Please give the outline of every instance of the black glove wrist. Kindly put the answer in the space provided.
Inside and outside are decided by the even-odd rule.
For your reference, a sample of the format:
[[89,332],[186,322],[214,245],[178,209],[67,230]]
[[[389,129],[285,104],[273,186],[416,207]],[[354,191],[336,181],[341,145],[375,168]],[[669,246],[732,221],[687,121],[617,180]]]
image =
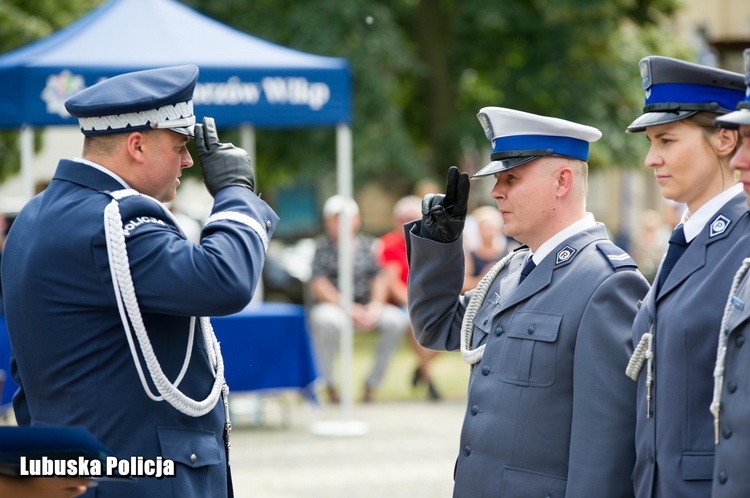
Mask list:
[[462,234],[467,213],[469,189],[469,178],[467,173],[459,173],[458,168],[453,165],[448,171],[446,182],[446,194],[427,194],[422,201],[422,218],[420,230],[420,235],[425,238],[445,243],[455,242]]
[[195,142],[205,185],[210,194],[214,197],[218,191],[227,186],[234,185],[243,186],[253,191],[255,186],[254,171],[249,157],[246,151],[229,143],[220,143],[213,118],[204,117],[202,124],[195,124]]

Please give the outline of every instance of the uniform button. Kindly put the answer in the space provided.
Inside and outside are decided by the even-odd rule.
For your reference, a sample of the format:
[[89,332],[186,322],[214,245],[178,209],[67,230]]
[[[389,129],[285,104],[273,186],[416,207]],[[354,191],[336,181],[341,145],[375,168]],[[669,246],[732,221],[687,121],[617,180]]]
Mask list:
[[503,327],[501,326],[497,326],[494,331],[495,335],[497,336],[501,335],[504,331]]
[[479,409],[477,405],[473,405],[470,410],[472,415],[476,415],[478,413]]
[[535,330],[534,326],[532,325],[530,325],[527,330],[528,334],[533,335]]
[[735,345],[736,343],[737,347],[741,347],[743,346],[745,341],[744,336],[745,335],[737,335],[735,339]]
[[728,479],[728,475],[726,471],[720,471],[718,474],[718,480],[720,484],[724,484],[726,483]]
[[649,318],[649,324],[652,325],[654,324],[654,319],[653,315],[650,315]]
[[466,456],[468,456],[470,455],[472,451],[470,446],[469,445],[465,445],[467,446],[464,446],[463,451]]
[[190,460],[193,464],[194,463],[197,461],[197,456],[194,452],[192,455],[191,453]]
[[487,324],[489,319],[487,318],[485,318],[483,322],[483,325],[486,325]]
[[737,388],[738,387],[736,382],[734,381],[728,381],[727,384],[727,390],[729,393],[733,393],[736,392]]
[[267,220],[266,223],[266,230],[269,231],[271,230],[272,224],[270,220]]
[[724,427],[722,431],[722,434],[725,439],[729,439],[733,434],[733,432],[730,427]]
[[482,368],[481,373],[482,371],[482,375],[487,376],[490,372],[491,369],[490,368],[488,365],[484,365]]

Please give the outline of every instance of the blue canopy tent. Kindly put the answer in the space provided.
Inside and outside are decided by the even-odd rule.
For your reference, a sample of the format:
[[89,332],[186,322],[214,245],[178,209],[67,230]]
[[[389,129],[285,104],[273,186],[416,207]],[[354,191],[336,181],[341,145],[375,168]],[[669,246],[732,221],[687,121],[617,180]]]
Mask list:
[[[272,128],[326,126],[336,126],[338,193],[346,197],[352,197],[351,90],[349,66],[346,60],[306,53],[273,44],[239,31],[200,14],[174,0],[111,0],[83,18],[46,38],[0,57],[0,129],[21,128],[21,164],[25,197],[30,198],[33,192],[33,177],[31,169],[33,127],[56,125],[77,125],[77,121],[68,115],[63,104],[68,97],[104,78],[135,70],[191,63],[199,65],[200,73],[194,94],[195,113],[199,121],[204,116],[213,116],[220,127],[235,126],[242,129],[242,145],[254,157],[254,127]],[[340,255],[342,296],[345,303],[351,303],[352,287],[351,243],[347,237],[341,237]],[[342,343],[342,351],[351,350],[351,344]],[[348,230],[348,220],[342,219],[342,226]]]

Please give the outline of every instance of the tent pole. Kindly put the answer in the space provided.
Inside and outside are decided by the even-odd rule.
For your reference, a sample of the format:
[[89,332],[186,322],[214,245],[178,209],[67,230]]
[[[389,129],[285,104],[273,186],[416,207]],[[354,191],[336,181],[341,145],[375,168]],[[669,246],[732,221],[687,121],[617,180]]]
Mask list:
[[34,135],[32,126],[27,125],[21,126],[19,137],[19,146],[21,158],[21,172],[24,202],[28,202],[34,195],[34,180],[32,162],[34,154],[33,145],[33,139]]
[[[354,331],[351,316],[353,297],[353,240],[351,226],[351,215],[345,208],[339,216],[338,260],[339,270],[339,290],[342,307],[346,318],[340,338],[341,416],[340,421],[318,421],[311,427],[311,431],[319,435],[332,436],[357,436],[366,434],[368,430],[367,423],[353,420],[352,414],[353,400],[353,335]],[[352,199],[352,136],[350,127],[344,123],[339,123],[336,129],[337,153],[337,178],[338,194],[347,199]]]
[[[256,147],[256,142],[255,127],[249,123],[244,123],[240,125],[240,147],[246,151],[250,157],[251,163],[256,172],[256,179],[255,192],[259,194],[257,179]],[[264,289],[262,277],[258,282],[249,306],[258,306],[264,302]]]

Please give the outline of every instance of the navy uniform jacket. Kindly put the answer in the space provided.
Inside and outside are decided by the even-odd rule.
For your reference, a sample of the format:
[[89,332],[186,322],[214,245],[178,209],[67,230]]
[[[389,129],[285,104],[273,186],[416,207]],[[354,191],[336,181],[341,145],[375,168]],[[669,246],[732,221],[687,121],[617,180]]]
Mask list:
[[[120,458],[139,456],[152,459],[158,456],[175,460],[176,478],[143,478],[134,483],[104,482],[85,496],[154,498],[219,497],[227,495],[225,450],[223,441],[224,411],[221,399],[209,414],[195,418],[182,414],[165,402],[156,402],[146,396],[136,371],[115,300],[105,241],[102,213],[112,198],[107,192],[124,189],[114,178],[86,164],[62,160],[48,188],[25,205],[13,225],[5,247],[2,271],[6,316],[14,359],[11,375],[21,388],[14,398],[15,413],[20,425],[84,425]],[[160,365],[170,380],[177,378],[187,350],[190,317],[224,315],[239,311],[248,303],[260,276],[266,250],[260,233],[270,238],[278,219],[271,209],[247,188],[230,186],[217,193],[212,214],[233,213],[234,220],[221,220],[206,224],[200,246],[184,238],[160,203],[143,196],[125,197],[120,203],[132,276],[145,325]],[[202,401],[210,391],[214,380],[200,330],[197,326],[190,366],[179,387],[189,397]]]
[[637,454],[634,481],[637,498],[709,497],[714,463],[714,436],[712,415],[709,409],[713,392],[713,375],[720,324],[733,276],[747,253],[748,241],[746,233],[750,222],[744,192],[725,204],[690,244],[673,268],[657,297],[653,288],[638,313],[633,326],[633,339],[636,343],[653,327],[653,364],[652,417],[647,417],[646,363],[638,378],[636,446]]
[[736,292],[730,297],[731,302],[726,319],[726,326],[724,330],[727,336],[724,378],[721,395],[721,403],[719,433],[719,444],[715,448],[715,460],[712,498],[746,498],[750,493],[750,473],[747,466],[750,461],[750,343],[745,344],[750,337],[750,290],[749,273],[745,273]]
[[[631,477],[634,458],[634,385],[623,374],[631,352],[630,329],[638,300],[646,294],[648,285],[630,257],[608,240],[605,227],[600,224],[569,237],[545,258],[520,285],[516,287],[526,251],[518,251],[506,268],[497,275],[474,319],[473,348],[486,344],[482,361],[472,366],[468,389],[468,399],[455,474],[454,497],[616,498],[633,496]],[[460,297],[464,274],[462,240],[445,245],[418,236],[418,221],[408,233],[410,245],[409,309],[415,336],[424,347],[441,350],[459,350],[461,322],[472,292]]]

